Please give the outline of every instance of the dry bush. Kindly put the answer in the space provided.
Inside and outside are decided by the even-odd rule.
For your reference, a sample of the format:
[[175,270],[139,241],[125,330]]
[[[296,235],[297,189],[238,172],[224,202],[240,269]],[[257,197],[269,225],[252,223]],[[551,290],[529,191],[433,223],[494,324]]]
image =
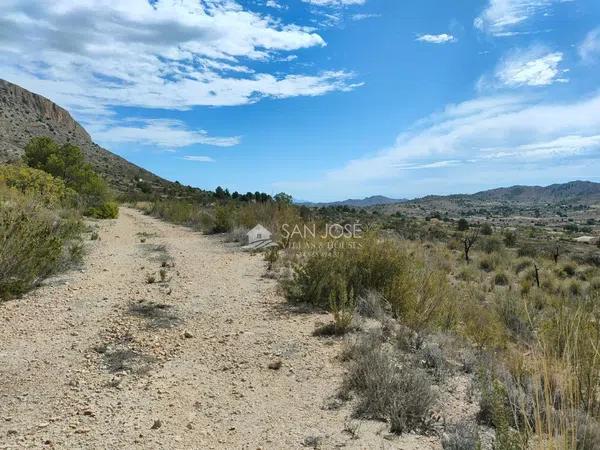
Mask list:
[[159,218],[176,224],[188,226],[195,229],[207,232],[213,229],[215,222],[214,216],[208,212],[207,208],[201,206],[201,205],[179,200],[162,200],[153,203],[151,207],[146,210],[148,214],[152,215]]
[[509,285],[510,281],[506,273],[504,272],[497,272],[494,276],[493,283],[494,281],[494,285],[499,286],[505,286]]
[[232,231],[230,231],[227,237],[227,240],[231,242],[235,242],[239,243],[243,245],[247,243],[247,233],[249,230],[248,228],[240,226],[235,226]]
[[482,251],[488,254],[496,253],[501,252],[504,248],[503,242],[499,237],[495,236],[489,236],[480,240],[479,246]]
[[301,301],[329,308],[329,301],[333,291],[343,286],[347,292],[359,297],[370,291],[379,291],[390,305],[394,315],[411,327],[418,328],[436,322],[444,321],[449,313],[447,306],[450,291],[445,271],[437,268],[435,263],[428,261],[423,254],[411,253],[393,242],[379,240],[368,236],[360,240],[360,246],[343,248],[327,253],[318,253],[310,256],[303,262],[297,265],[293,281],[286,286],[288,298],[293,301]]
[[487,272],[492,272],[497,266],[497,259],[493,257],[489,256],[485,256],[479,260],[479,268],[484,271]]
[[514,268],[515,272],[517,275],[524,271],[524,270],[529,268],[533,266],[534,263],[532,259],[528,258],[519,258],[515,263]]
[[68,210],[47,209],[35,198],[23,195],[0,186],[0,300],[21,295],[44,278],[81,259],[81,246],[76,244],[83,227],[78,217]]
[[456,275],[457,279],[467,282],[473,282],[479,280],[479,274],[475,268],[471,265],[462,265]]
[[388,302],[384,299],[382,295],[376,291],[369,290],[365,294],[358,297],[356,307],[356,312],[360,315],[367,318],[371,318],[382,321],[386,314],[391,308]]
[[519,296],[512,292],[501,292],[496,295],[495,300],[496,310],[500,319],[507,330],[511,332],[514,338],[526,341],[529,341],[533,335],[533,331],[531,327],[530,319],[525,300]]
[[481,444],[477,427],[475,424],[467,423],[461,423],[449,426],[447,431],[442,438],[442,446],[444,450],[478,450],[481,448]]
[[353,392],[357,394],[358,400],[355,411],[358,416],[389,421],[392,432],[399,434],[415,430],[422,431],[429,427],[430,413],[435,401],[435,396],[431,388],[431,381],[428,376],[423,370],[415,368],[407,364],[402,365],[396,359],[390,348],[381,345],[381,341],[377,335],[366,335],[357,340],[349,352],[352,359],[349,370],[345,376],[342,391],[347,394]]

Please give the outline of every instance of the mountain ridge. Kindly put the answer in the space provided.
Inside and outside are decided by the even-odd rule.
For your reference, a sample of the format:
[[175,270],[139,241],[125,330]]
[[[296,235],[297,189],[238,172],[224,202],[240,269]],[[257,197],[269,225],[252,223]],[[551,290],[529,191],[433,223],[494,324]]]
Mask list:
[[95,171],[101,174],[114,189],[121,192],[130,192],[138,190],[138,184],[141,179],[154,190],[166,188],[174,184],[156,175],[151,172],[136,165],[94,143],[88,132],[74,119],[68,111],[45,97],[5,80],[0,79],[0,163],[17,163],[24,153],[24,148],[32,137],[48,136],[60,144],[70,143],[79,147],[82,151],[87,162],[91,164]]
[[355,207],[366,207],[384,205],[402,203],[409,200],[403,199],[395,199],[380,195],[375,195],[359,199],[348,199],[340,201],[328,202],[307,202],[305,201],[297,202],[297,204],[306,206],[315,207],[344,206]]
[[505,202],[535,204],[569,202],[591,202],[600,201],[600,183],[593,182],[585,180],[576,180],[564,183],[557,183],[545,186],[531,185],[515,185],[507,187],[500,187],[469,194],[430,195],[410,200],[411,203],[418,203],[445,200],[449,201],[470,200],[497,202]]

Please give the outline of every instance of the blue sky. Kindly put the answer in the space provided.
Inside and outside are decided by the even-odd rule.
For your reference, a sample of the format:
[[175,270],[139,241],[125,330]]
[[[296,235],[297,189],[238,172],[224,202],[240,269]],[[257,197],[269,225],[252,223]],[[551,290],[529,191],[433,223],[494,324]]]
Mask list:
[[0,76],[46,96],[69,109],[99,144],[166,178],[210,190],[219,185],[240,191],[289,192],[299,199],[322,201],[379,194],[402,197],[475,191],[514,184],[548,184],[579,179],[600,180],[600,2],[593,0],[486,0],[472,1],[418,0],[171,0],[114,2],[107,0],[58,0],[51,2],[8,0],[0,16]]

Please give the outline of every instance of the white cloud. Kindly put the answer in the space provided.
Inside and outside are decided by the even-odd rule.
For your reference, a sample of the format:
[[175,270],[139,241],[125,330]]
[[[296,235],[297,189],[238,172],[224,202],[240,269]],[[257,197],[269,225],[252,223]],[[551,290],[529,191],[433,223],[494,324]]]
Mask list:
[[213,137],[203,130],[189,130],[185,124],[179,121],[166,119],[139,119],[131,118],[123,120],[118,125],[110,121],[91,123],[86,127],[96,141],[103,143],[136,143],[142,145],[156,146],[169,149],[185,147],[197,144],[225,147],[237,145],[240,141],[240,137]]
[[560,52],[550,52],[541,48],[534,48],[524,51],[520,50],[511,52],[508,56],[504,58],[496,69],[495,76],[503,85],[512,87],[519,86],[544,86],[559,82],[564,82],[569,81],[562,75],[567,71],[559,67],[564,55]]
[[455,42],[456,40],[454,36],[450,34],[444,34],[438,34],[437,35],[431,34],[424,34],[420,35],[415,39],[418,41],[435,44],[441,44]]
[[441,161],[437,161],[429,163],[411,164],[396,164],[395,167],[406,170],[427,169],[431,169],[449,167],[459,165],[463,163],[462,161],[458,160],[443,160]]
[[251,12],[234,0],[159,0],[151,4],[146,0],[130,0],[126,2],[107,0],[58,0],[51,2],[40,2],[36,0],[4,0],[0,20],[0,67],[3,77],[46,96],[81,115],[107,113],[115,106],[181,109],[202,105],[237,105],[250,103],[265,97],[281,98],[308,95],[320,95],[337,90],[348,90],[358,86],[350,82],[351,74],[343,71],[331,71],[312,74],[280,74],[264,73],[248,66],[276,58],[282,52],[325,46],[324,40],[312,30]]
[[278,9],[285,9],[288,7],[285,7],[279,3],[275,0],[267,0],[265,4],[268,7]]
[[590,63],[600,58],[600,26],[587,34],[583,42],[579,45],[578,50],[579,55],[583,61]]
[[[585,157],[600,160],[600,117],[597,113],[600,109],[600,94],[583,100],[560,103],[538,103],[528,97],[516,96],[483,97],[456,105],[450,105],[444,111],[417,122],[412,129],[399,135],[395,144],[374,154],[350,161],[338,168],[325,173],[318,180],[293,183],[280,183],[278,188],[287,188],[297,194],[319,190],[323,192],[389,192],[389,185],[398,186],[398,182],[408,183],[407,172],[413,169],[460,170],[461,165],[468,164],[469,170],[455,175],[471,181],[477,177],[479,171],[488,170],[488,182],[493,181],[495,185],[504,185],[503,173],[510,173],[515,176],[515,168],[519,168],[523,182],[528,170],[537,170],[539,166],[549,170],[567,160],[571,165],[573,157]],[[445,182],[441,179],[436,181],[440,186],[456,191],[456,178],[448,178]],[[424,179],[412,178],[409,180],[421,183]],[[423,186],[424,191],[432,192],[431,187]]]
[[212,158],[208,156],[195,156],[187,155],[182,157],[182,159],[195,162],[214,162],[216,161]]
[[352,20],[355,21],[360,21],[373,18],[378,18],[382,16],[380,14],[368,13],[359,14],[361,13],[352,15]]
[[365,4],[366,0],[303,0],[304,2],[319,6],[337,6],[337,7],[341,6],[360,5]]
[[515,34],[515,32],[511,30],[527,21],[533,16],[540,13],[547,12],[553,3],[567,2],[572,0],[489,0],[489,3],[482,13],[475,19],[474,24],[478,29],[496,36],[505,36]]

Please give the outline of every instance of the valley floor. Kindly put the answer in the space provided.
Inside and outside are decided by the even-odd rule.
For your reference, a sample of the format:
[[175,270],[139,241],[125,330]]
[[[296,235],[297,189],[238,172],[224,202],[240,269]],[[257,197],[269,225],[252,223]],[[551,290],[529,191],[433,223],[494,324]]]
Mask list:
[[82,269],[54,279],[22,298],[0,305],[0,448],[36,447],[73,448],[307,448],[440,448],[438,438],[413,436],[389,437],[386,423],[360,421],[355,438],[348,432],[351,407],[328,408],[339,386],[343,368],[339,360],[342,340],[312,337],[316,321],[328,321],[328,315],[292,311],[277,291],[275,281],[264,277],[265,263],[262,256],[245,254],[220,239],[204,235],[148,217],[135,210],[122,208],[119,219],[99,223],[99,240],[92,241]]

